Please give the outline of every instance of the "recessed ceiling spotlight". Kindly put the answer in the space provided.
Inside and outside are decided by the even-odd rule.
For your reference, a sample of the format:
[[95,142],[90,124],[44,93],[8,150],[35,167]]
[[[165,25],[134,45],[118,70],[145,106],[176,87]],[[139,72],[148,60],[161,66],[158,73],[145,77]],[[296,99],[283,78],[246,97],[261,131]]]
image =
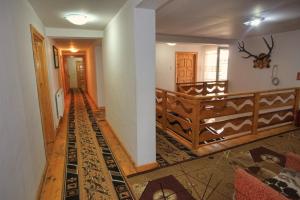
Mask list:
[[86,15],[82,14],[77,14],[73,13],[71,14],[67,14],[64,16],[66,20],[67,19],[70,23],[72,23],[76,25],[83,25],[87,23],[88,21],[88,17]]
[[69,49],[70,52],[75,53],[79,51],[78,49],[72,47],[72,48]]
[[177,44],[175,43],[167,43],[167,45],[171,46],[175,46]]
[[264,20],[264,18],[252,18],[254,19],[244,22],[245,25],[250,26],[259,26]]

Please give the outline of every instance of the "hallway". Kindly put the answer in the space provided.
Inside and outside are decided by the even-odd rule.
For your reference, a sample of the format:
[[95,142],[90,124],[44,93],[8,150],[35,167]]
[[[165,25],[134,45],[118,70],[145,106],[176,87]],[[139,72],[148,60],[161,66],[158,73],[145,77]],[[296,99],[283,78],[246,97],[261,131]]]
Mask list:
[[67,144],[66,167],[64,199],[127,199],[125,200],[133,199],[126,183],[123,175],[119,168],[117,163],[100,129],[93,112],[86,94],[78,90],[72,90],[69,108],[68,119]]

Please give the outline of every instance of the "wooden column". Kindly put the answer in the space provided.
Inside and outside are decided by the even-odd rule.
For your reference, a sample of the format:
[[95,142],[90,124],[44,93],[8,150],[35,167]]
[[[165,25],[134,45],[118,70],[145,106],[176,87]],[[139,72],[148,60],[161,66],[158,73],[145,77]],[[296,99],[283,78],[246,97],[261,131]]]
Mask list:
[[294,117],[296,120],[296,115],[299,110],[299,106],[300,102],[299,103],[300,99],[300,88],[296,88],[295,91],[295,96],[294,109],[293,107],[294,113]]
[[202,95],[207,95],[208,91],[207,90],[207,82],[203,82],[203,88]]
[[200,100],[195,100],[195,103],[193,107],[192,120],[192,147],[195,151],[198,148],[199,144],[199,139],[200,121],[200,108],[201,104]]
[[225,81],[225,86],[224,84],[225,89],[224,87],[224,93],[228,93],[228,81],[229,80]]
[[162,126],[163,130],[166,130],[167,128],[167,93],[164,89],[162,92]]
[[259,114],[259,105],[260,97],[260,93],[256,92],[258,93],[254,93],[253,100],[253,115],[252,124],[253,122],[252,127],[252,133],[255,134],[257,133],[258,124]]

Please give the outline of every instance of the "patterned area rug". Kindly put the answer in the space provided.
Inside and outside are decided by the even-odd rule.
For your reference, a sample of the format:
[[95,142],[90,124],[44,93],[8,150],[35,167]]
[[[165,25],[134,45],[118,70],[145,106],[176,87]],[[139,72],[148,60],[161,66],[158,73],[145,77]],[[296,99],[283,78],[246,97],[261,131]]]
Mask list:
[[176,164],[183,162],[192,160],[199,157],[197,155],[180,143],[163,131],[161,129],[157,128],[156,133],[157,131],[156,138],[156,151],[157,149],[156,158],[157,162],[159,165],[159,167],[164,167]]
[[102,134],[100,129],[97,124],[93,113],[85,94],[78,91],[72,91],[71,98],[70,110],[68,118],[68,138],[67,157],[65,181],[65,190],[64,199],[69,200],[86,199],[90,200],[94,199],[105,200],[119,199],[120,200],[129,200],[133,199],[130,191],[124,177],[118,167],[113,155]]
[[171,175],[175,177],[182,186],[197,200],[228,200],[233,198],[234,189],[233,185],[234,179],[234,170],[238,167],[242,168],[259,178],[267,184],[271,185],[271,187],[287,191],[288,190],[290,194],[295,196],[295,190],[291,190],[291,185],[282,183],[282,179],[279,178],[284,172],[286,177],[291,175],[295,176],[295,173],[288,172],[281,166],[284,161],[286,152],[293,152],[300,155],[300,130],[281,134],[281,135],[268,138],[244,145],[228,150],[211,155],[159,169],[132,177],[129,178],[128,182],[136,198],[140,199],[149,182]]

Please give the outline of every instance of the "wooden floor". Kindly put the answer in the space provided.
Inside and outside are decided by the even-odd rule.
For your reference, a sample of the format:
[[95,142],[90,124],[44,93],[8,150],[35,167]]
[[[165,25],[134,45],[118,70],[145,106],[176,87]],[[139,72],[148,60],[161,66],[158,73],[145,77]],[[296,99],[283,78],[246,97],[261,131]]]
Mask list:
[[[67,123],[68,109],[65,109],[65,116],[62,120],[61,124],[59,128],[56,140],[53,146],[53,152],[50,157],[48,163],[43,184],[41,190],[40,199],[47,200],[58,200],[62,199],[63,195],[64,183],[65,161],[67,134]],[[296,129],[295,126],[290,125],[288,126],[282,127],[259,133],[245,136],[225,141],[220,142],[215,144],[207,145],[200,147],[197,151],[198,154],[202,156],[221,151],[240,145],[264,138],[268,137]],[[109,125],[105,120],[99,120],[98,122],[109,145],[121,169],[125,176],[131,175],[141,171],[136,168],[130,157],[127,153]],[[68,98],[66,101],[66,108],[70,108],[69,107],[70,99]]]
[[62,199],[64,184],[65,165],[66,157],[66,152],[67,130],[67,122],[68,110],[70,102],[69,96],[65,101],[65,113],[64,117],[61,122],[60,126],[57,133],[56,139],[53,146],[53,150],[47,163],[47,167],[44,179],[41,190],[40,199],[43,200],[58,200]]

